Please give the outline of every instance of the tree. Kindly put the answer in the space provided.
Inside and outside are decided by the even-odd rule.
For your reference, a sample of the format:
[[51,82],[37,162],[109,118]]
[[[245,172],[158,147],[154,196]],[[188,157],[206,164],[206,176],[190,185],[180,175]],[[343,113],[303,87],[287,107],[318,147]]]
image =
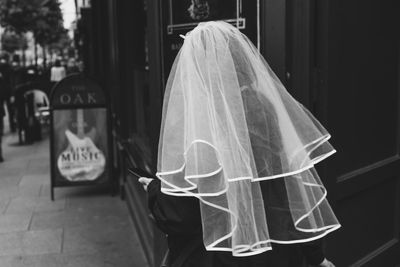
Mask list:
[[19,34],[21,33],[25,33],[31,30],[33,26],[37,16],[39,10],[40,10],[43,0],[0,0],[0,25],[4,27],[9,31],[13,31]]
[[[47,46],[57,43],[66,35],[66,30],[63,26],[63,18],[62,14],[58,0],[48,0],[43,2],[41,7],[38,12],[36,16],[35,23],[32,28],[33,34],[34,34],[35,42],[43,48],[43,52],[47,50]],[[43,56],[44,63],[46,66],[46,52]]]
[[25,33],[29,31],[33,32],[35,43],[35,54],[36,52],[36,44],[39,44],[45,50],[47,45],[58,42],[66,32],[63,26],[63,17],[58,0],[0,0],[0,24],[9,31],[13,31],[18,34]]
[[18,33],[11,31],[7,30],[5,31],[4,31],[1,37],[1,45],[3,50],[6,51],[11,54],[20,49],[26,49],[27,47],[27,40],[24,34],[16,34]]
[[43,2],[41,7],[38,11],[35,20],[34,24],[31,29],[34,34],[36,42],[42,46],[51,44],[56,42],[60,40],[60,39],[66,31],[63,25],[63,18],[61,10],[60,5],[57,0],[48,0]]
[[65,53],[63,52],[73,48],[73,41],[68,34],[68,32],[64,30],[60,35],[60,38],[56,41],[58,42],[54,42],[48,45],[48,48],[53,51],[57,51],[61,54]]

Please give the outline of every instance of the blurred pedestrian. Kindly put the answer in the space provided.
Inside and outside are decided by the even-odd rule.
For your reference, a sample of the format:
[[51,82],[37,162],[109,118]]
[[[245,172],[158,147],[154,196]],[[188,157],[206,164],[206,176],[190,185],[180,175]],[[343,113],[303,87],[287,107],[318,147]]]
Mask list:
[[74,58],[70,58],[67,63],[67,74],[70,74],[79,73],[80,71],[75,59]]
[[30,65],[26,67],[24,71],[24,82],[34,82],[38,81],[38,73],[37,69],[35,65]]
[[10,123],[10,127],[12,132],[15,132],[18,126],[17,123],[18,118],[17,117],[16,95],[15,95],[18,87],[22,85],[24,82],[25,73],[23,68],[20,63],[20,59],[18,55],[14,55],[11,64],[11,76],[10,80],[11,90],[9,101],[7,105],[9,113]]
[[[335,266],[325,258],[320,239],[340,226],[326,198],[326,190],[314,168],[315,164],[333,154],[335,150],[328,142],[330,135],[306,109],[291,97],[251,42],[236,28],[225,22],[203,22],[187,35],[171,71],[165,93],[158,157],[157,179],[143,177],[138,180],[148,192],[148,205],[160,229],[166,233],[170,254],[170,266],[242,267],[269,266],[302,266],[304,256],[310,265],[325,266]],[[289,247],[302,251],[302,258],[280,252]]]
[[2,140],[4,132],[4,123],[5,109],[4,107],[8,93],[7,94],[6,82],[2,72],[0,70],[0,162],[2,162],[4,161],[2,148]]
[[0,72],[2,76],[3,82],[2,80],[3,85],[4,95],[4,100],[7,108],[10,131],[14,133],[16,129],[16,125],[14,115],[14,109],[12,101],[12,69],[9,63],[8,62],[8,57],[3,55],[0,59]]
[[12,90],[15,90],[15,88],[24,82],[24,75],[25,75],[23,67],[21,66],[20,59],[18,55],[14,55],[11,64],[11,82]]
[[20,85],[15,89],[14,98],[14,103],[16,116],[17,128],[19,143],[20,144],[24,144],[26,141],[26,135],[28,124],[28,119],[27,115],[28,115],[27,105],[25,97],[25,93],[29,90],[29,83],[25,83]]
[[64,66],[61,65],[61,61],[57,59],[55,62],[54,66],[51,69],[51,74],[50,81],[54,83],[58,82],[63,79],[66,75],[66,71]]

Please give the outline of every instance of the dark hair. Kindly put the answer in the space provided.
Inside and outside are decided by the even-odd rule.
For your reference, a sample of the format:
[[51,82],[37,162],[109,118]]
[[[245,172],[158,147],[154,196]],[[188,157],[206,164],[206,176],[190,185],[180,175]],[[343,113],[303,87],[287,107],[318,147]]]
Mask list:
[[60,59],[59,61],[58,58],[55,62],[55,66],[58,67],[62,66],[61,65]]
[[208,18],[210,14],[210,8],[208,2],[209,1],[201,0],[192,0],[192,3],[188,10],[190,17],[194,20],[204,20]]

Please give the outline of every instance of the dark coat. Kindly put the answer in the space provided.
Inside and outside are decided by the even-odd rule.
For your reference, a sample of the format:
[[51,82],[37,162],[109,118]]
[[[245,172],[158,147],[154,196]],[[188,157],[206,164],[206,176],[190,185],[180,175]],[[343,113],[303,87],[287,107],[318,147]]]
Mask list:
[[153,180],[148,187],[148,201],[149,207],[156,221],[157,226],[166,234],[170,253],[170,263],[172,267],[262,267],[272,266],[275,267],[297,267],[304,266],[305,260],[310,264],[317,265],[323,261],[324,257],[322,249],[322,244],[320,240],[308,243],[289,245],[281,245],[273,244],[273,250],[255,256],[245,257],[233,257],[230,252],[220,252],[206,251],[203,244],[201,218],[199,203],[198,199],[191,197],[176,197],[163,194],[160,189],[161,185],[159,180]]
[[6,102],[8,93],[7,90],[5,82],[3,76],[2,77],[0,73],[0,119],[2,119],[5,115],[4,103]]

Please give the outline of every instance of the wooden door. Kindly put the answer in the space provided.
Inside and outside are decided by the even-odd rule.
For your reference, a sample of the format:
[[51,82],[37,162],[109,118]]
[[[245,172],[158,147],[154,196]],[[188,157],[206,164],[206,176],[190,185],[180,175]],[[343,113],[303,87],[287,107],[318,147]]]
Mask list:
[[400,225],[400,159],[399,155],[400,133],[400,0],[265,0],[262,6],[262,46],[264,55],[271,66],[285,84],[291,94],[311,110],[333,136],[331,142],[339,152],[317,166],[321,178],[328,189],[328,198],[342,225],[341,229],[330,234],[326,240],[327,257],[333,260],[337,266],[365,266],[392,267],[400,263],[399,229]]
[[400,92],[400,45],[399,41],[400,31],[400,1],[396,0],[317,0],[313,6],[314,11],[313,23],[314,37],[313,60],[314,86],[311,92],[312,105],[333,136],[332,143],[339,152],[323,166],[324,181],[328,188],[337,215],[342,225],[341,229],[328,237],[327,248],[328,254],[338,266],[369,266],[390,267],[400,263],[399,229],[400,225],[400,162],[399,151],[400,125],[399,120]]

